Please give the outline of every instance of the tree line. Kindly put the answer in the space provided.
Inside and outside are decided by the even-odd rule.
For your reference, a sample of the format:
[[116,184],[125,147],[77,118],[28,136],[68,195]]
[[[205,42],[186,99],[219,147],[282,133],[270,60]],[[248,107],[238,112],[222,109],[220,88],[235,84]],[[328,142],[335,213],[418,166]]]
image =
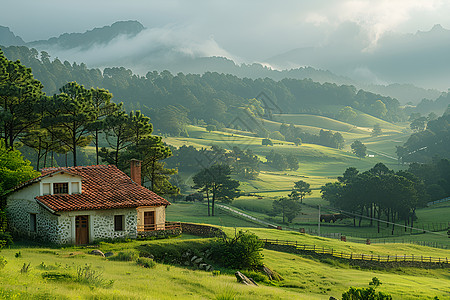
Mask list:
[[380,232],[380,220],[383,219],[388,222],[387,227],[392,222],[392,234],[394,231],[394,223],[399,220],[404,220],[405,226],[409,225],[413,227],[414,220],[417,218],[415,212],[417,208],[425,205],[428,200],[424,183],[421,178],[408,171],[402,171],[394,172],[380,162],[368,171],[360,173],[356,168],[352,167],[346,169],[342,176],[338,177],[338,181],[328,183],[321,187],[322,198],[329,201],[332,206],[343,210],[352,214],[354,221],[354,226],[356,226],[356,219],[359,218],[359,227],[364,216],[370,218],[370,225],[373,226],[374,221],[378,219],[377,224],[378,232]]
[[18,61],[10,61],[0,51],[0,139],[7,149],[13,150],[24,145],[34,151],[36,168],[54,166],[55,162],[53,158],[55,153],[66,155],[70,152],[73,159],[69,162],[66,158],[66,167],[70,163],[74,166],[78,166],[78,156],[81,148],[91,145],[95,146],[96,163],[100,164],[100,158],[105,162],[117,165],[121,170],[127,170],[129,166],[128,161],[133,158],[142,160],[142,173],[144,180],[151,184],[151,189],[158,193],[178,193],[177,188],[172,186],[168,180],[170,175],[175,174],[176,170],[167,169],[161,161],[171,155],[171,151],[162,141],[161,137],[152,135],[153,129],[150,119],[139,111],[126,112],[122,103],[115,103],[111,100],[113,96],[108,90],[97,88],[87,89],[75,82],[66,83],[60,88],[59,93],[48,97],[43,91],[43,86],[38,80],[34,79],[31,69],[25,67]]
[[400,163],[409,162],[414,162],[429,163],[435,157],[450,159],[450,105],[446,112],[442,116],[438,117],[429,113],[428,118],[424,117],[419,114],[411,115],[411,128],[416,132],[411,135],[403,146],[396,146],[396,152]]
[[[11,59],[20,59],[27,67],[32,67],[36,77],[45,85],[44,91],[48,94],[58,93],[58,88],[68,82],[75,81],[87,87],[101,86],[110,91],[123,102],[126,109],[139,110],[151,117],[157,129],[164,129],[164,133],[174,135],[183,134],[186,122],[194,124],[199,121],[215,125],[217,122],[226,126],[233,124],[233,120],[244,111],[257,105],[262,117],[269,117],[272,112],[308,113],[328,115],[329,111],[322,111],[324,105],[339,105],[348,106],[390,121],[398,121],[407,119],[396,99],[356,89],[352,86],[327,83],[321,84],[308,79],[284,79],[277,81],[267,78],[261,79],[239,78],[232,75],[207,72],[202,75],[180,73],[173,75],[169,71],[149,72],[144,76],[140,76],[123,67],[107,68],[103,70],[87,68],[83,63],[78,64],[56,59],[50,60],[49,54],[24,47],[7,47],[3,49]],[[252,100],[262,92],[267,96],[261,104],[255,104]],[[183,111],[182,118],[176,122],[176,114]],[[161,114],[169,116],[161,118]]]
[[286,124],[282,124],[279,131],[287,141],[293,142],[297,145],[303,143],[317,144],[323,146],[330,147],[338,149],[343,149],[345,141],[342,135],[338,132],[333,133],[332,131],[325,130],[321,129],[318,135],[308,133],[297,127],[293,124],[288,125]]

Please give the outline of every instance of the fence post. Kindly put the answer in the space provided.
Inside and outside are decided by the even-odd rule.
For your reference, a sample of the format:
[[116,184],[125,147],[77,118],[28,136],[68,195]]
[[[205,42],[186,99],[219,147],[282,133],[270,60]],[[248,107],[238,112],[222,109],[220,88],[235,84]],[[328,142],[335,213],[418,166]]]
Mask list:
[[361,257],[362,260],[364,260],[364,254],[362,254]]
[[387,257],[387,262],[389,262],[389,254]]

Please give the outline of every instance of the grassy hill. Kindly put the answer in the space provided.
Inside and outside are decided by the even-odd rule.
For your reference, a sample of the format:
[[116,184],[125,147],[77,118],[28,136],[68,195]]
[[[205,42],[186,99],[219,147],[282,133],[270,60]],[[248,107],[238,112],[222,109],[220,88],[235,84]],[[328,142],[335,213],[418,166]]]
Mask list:
[[[250,287],[237,283],[233,274],[235,270],[220,269],[221,274],[215,277],[212,273],[174,265],[157,263],[155,268],[144,268],[131,261],[113,261],[97,256],[87,254],[93,248],[77,247],[65,247],[59,248],[16,245],[0,252],[7,262],[6,266],[0,271],[0,298],[5,299],[186,299],[327,299],[331,296],[338,298],[351,286],[366,287],[373,277],[377,277],[382,283],[378,290],[391,294],[394,299],[431,299],[436,296],[443,300],[448,294],[448,269],[422,269],[403,267],[392,269],[363,269],[330,259],[318,259],[310,256],[263,250],[264,263],[282,276],[284,280],[276,284],[261,284],[257,287]],[[266,229],[250,229],[260,237],[272,238],[278,236],[285,240],[296,240],[309,244],[349,251],[372,254],[407,254],[442,256],[448,253],[441,250],[409,245],[365,245],[342,242],[295,233]],[[190,236],[173,239],[110,244],[100,243],[97,249],[106,252],[138,252],[137,246],[155,243],[172,248],[189,239],[190,242],[203,242]],[[87,267],[98,280],[75,281],[77,271]],[[234,228],[224,227],[225,232],[234,234]],[[20,272],[24,265],[30,265],[27,272]],[[60,274],[60,277],[48,277],[49,274]]]
[[384,131],[393,132],[402,132],[403,127],[386,121],[356,110],[355,111],[357,116],[349,123],[322,116],[305,114],[275,114],[273,118],[277,121],[288,124],[303,125],[321,128],[323,129],[344,132],[367,133],[367,131],[372,129],[374,124],[379,124]]
[[295,181],[305,178],[309,179],[314,187],[318,187],[342,174],[346,168],[352,166],[362,170],[367,170],[380,161],[384,163],[390,168],[395,169],[401,168],[396,161],[395,146],[407,138],[406,134],[399,133],[385,134],[379,137],[370,137],[369,133],[357,134],[368,146],[368,153],[374,156],[358,159],[350,150],[349,144],[354,140],[347,140],[347,146],[342,150],[311,144],[304,144],[297,146],[290,142],[273,140],[274,146],[261,146],[262,138],[229,132],[217,131],[207,132],[205,128],[191,125],[188,129],[189,137],[167,137],[163,140],[168,144],[178,147],[185,145],[191,145],[198,148],[209,148],[214,144],[230,150],[235,146],[245,149],[250,149],[264,161],[267,154],[272,150],[282,154],[294,154],[300,162],[300,168],[296,171],[278,171],[265,165],[261,165],[261,173],[256,180],[242,182],[244,191],[281,189],[290,189]]

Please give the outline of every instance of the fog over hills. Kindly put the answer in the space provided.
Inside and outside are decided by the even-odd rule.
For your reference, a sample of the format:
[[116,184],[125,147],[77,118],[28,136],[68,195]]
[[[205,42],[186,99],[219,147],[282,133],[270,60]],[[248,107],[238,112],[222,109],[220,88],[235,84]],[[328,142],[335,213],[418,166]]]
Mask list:
[[387,84],[395,82],[408,83],[445,90],[450,87],[450,60],[448,56],[450,52],[450,30],[444,29],[441,25],[436,25],[428,31],[419,31],[414,34],[407,34],[389,33],[384,35],[378,40],[376,45],[371,45],[362,38],[364,34],[363,29],[355,23],[346,23],[341,25],[333,38],[326,44],[320,47],[312,47],[295,49],[267,59],[267,62],[279,68],[285,68],[306,65],[312,65],[319,68],[325,68],[333,72],[361,80],[368,83]]
[[450,84],[450,60],[446,59],[446,53],[450,53],[450,32],[437,24],[429,31],[412,34],[384,34],[375,45],[370,43],[363,28],[356,23],[348,22],[341,24],[323,46],[294,49],[261,62],[246,62],[228,52],[216,42],[213,36],[206,39],[193,36],[184,28],[174,26],[145,28],[139,21],[119,21],[111,25],[93,29],[82,33],[64,33],[57,37],[26,43],[6,27],[0,27],[0,45],[25,45],[49,53],[50,57],[71,62],[85,63],[88,67],[104,69],[104,67],[121,66],[132,69],[135,73],[143,75],[152,70],[202,74],[207,71],[233,74],[240,77],[259,78],[268,77],[278,81],[284,78],[310,78],[315,81],[354,85],[367,90],[397,98],[402,103],[419,103],[423,98],[436,99]]

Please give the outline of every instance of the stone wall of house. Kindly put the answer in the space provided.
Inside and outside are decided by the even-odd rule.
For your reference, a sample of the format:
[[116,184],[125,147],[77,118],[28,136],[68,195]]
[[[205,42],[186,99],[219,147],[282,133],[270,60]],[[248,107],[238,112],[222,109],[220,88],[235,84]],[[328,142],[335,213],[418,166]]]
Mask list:
[[[92,240],[102,239],[117,238],[127,237],[134,238],[136,237],[137,215],[136,209],[127,209],[98,211],[92,215],[92,220],[90,224],[92,227]],[[124,231],[114,231],[114,215],[124,215],[125,220],[124,221]]]
[[[7,197],[6,211],[8,220],[8,225],[9,229],[14,235],[31,239],[35,239],[49,242],[58,243],[58,217],[37,203],[33,196],[39,193],[39,185],[32,185],[22,189]],[[35,231],[31,231],[31,214],[36,214],[36,227]]]
[[[82,211],[60,212],[61,216],[58,218],[59,228],[58,226],[60,239],[59,243],[63,244],[66,243],[75,243],[75,222],[76,216],[85,215],[89,217],[88,221],[89,235],[89,242],[91,243],[96,240],[120,238],[135,238],[137,233],[136,231],[137,221],[137,212],[135,208],[131,208],[127,209],[114,209],[106,210]],[[124,215],[124,231],[115,231],[114,224],[114,215]]]

